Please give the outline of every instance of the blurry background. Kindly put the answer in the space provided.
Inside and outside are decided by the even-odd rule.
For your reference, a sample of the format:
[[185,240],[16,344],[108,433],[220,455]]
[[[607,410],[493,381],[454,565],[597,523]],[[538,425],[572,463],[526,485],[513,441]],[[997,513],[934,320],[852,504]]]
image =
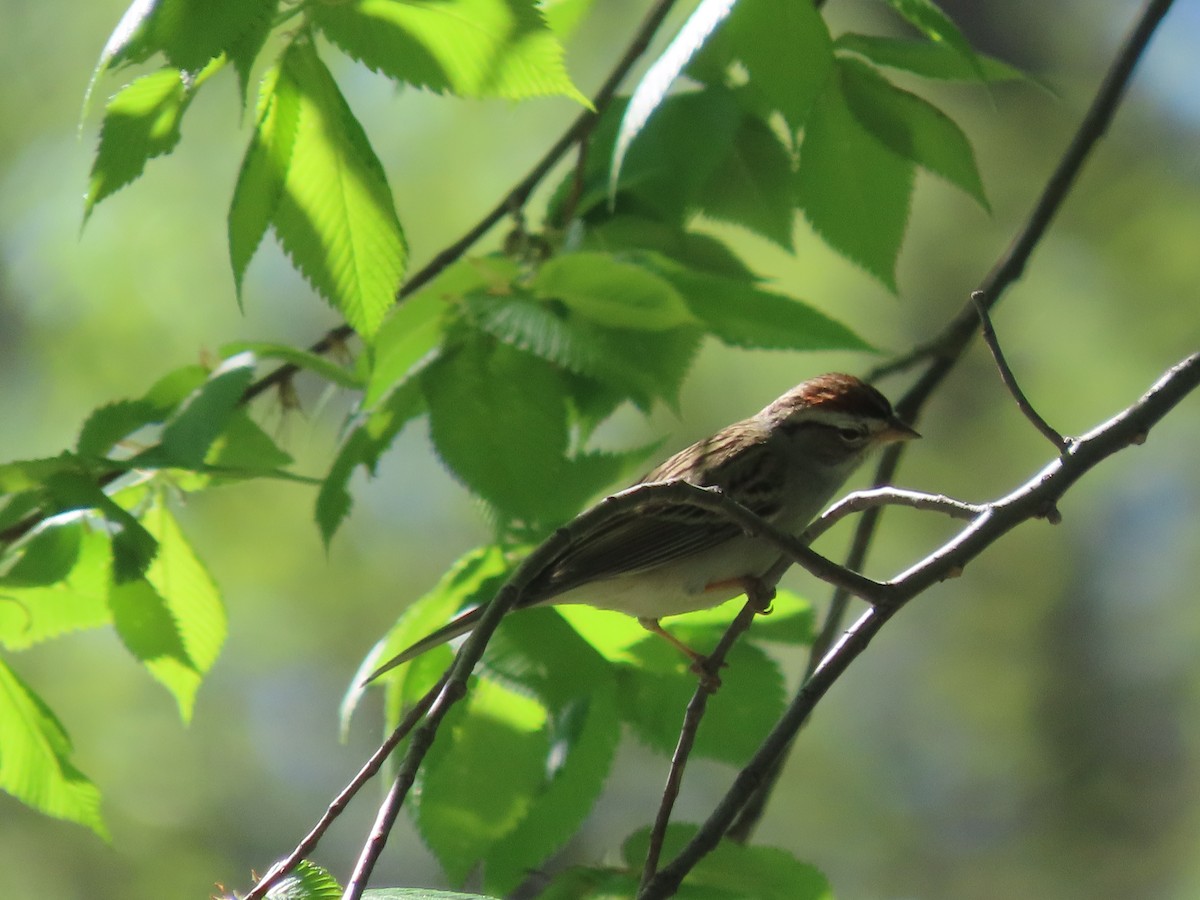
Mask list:
[[[1060,527],[1033,522],[1008,537],[957,580],[928,593],[898,617],[828,696],[802,740],[758,836],[822,867],[842,898],[1200,897],[1200,452],[1200,398],[1191,397],[1141,446],[1109,461],[1068,494]],[[61,716],[77,747],[76,763],[101,787],[113,844],[0,797],[0,864],[8,896],[58,899],[205,897],[217,881],[242,888],[305,832],[377,740],[372,708],[361,711],[349,746],[336,740],[337,703],[362,656],[385,627],[485,530],[467,495],[438,466],[419,427],[408,430],[374,482],[358,482],[355,512],[326,555],[311,520],[312,490],[271,484],[197,497],[180,515],[225,593],[231,636],[184,729],[172,701],[106,633],[76,635],[8,659]],[[80,136],[76,123],[91,67],[123,8],[122,0],[61,5],[0,0],[0,422],[0,459],[52,455],[68,445],[95,405],[140,393],[161,374],[237,338],[308,343],[336,321],[267,241],[251,269],[239,312],[225,249],[225,211],[246,139],[229,74],[200,93],[175,156],[151,163],[144,178],[101,205],[80,234],[81,208],[101,104],[121,82],[102,81]],[[1034,403],[1062,432],[1081,433],[1137,398],[1164,369],[1200,345],[1200,92],[1196,92],[1200,2],[1179,0],[1154,43],[1114,128],[995,321],[1012,363]],[[794,259],[747,235],[734,236],[754,268],[845,321],[888,353],[924,339],[958,308],[1010,239],[1063,148],[1139,4],[1122,0],[986,3],[942,3],[976,45],[1034,73],[1054,90],[922,86],[972,137],[994,210],[990,218],[946,185],[923,177],[901,263],[899,300],[826,250],[800,225]],[[382,79],[342,60],[336,73],[387,168],[417,266],[465,229],[532,163],[577,110],[561,98],[512,106],[398,93]],[[1053,451],[1015,412],[978,346],[930,407],[900,483],[980,501],[1005,492],[1045,463]],[[837,367],[864,372],[875,358],[738,353],[710,346],[685,389],[680,416],[622,417],[606,438],[631,443],[665,433],[675,448],[750,412],[802,378]],[[594,858],[651,815],[666,763],[631,746],[606,801],[568,855]],[[311,473],[322,473],[346,401],[302,381],[302,415],[261,400],[256,411]],[[585,93],[592,92],[647,3],[605,0],[569,49],[569,69]],[[892,575],[952,533],[936,516],[890,512],[869,572]],[[438,868],[406,826],[390,842],[379,883],[438,884]],[[323,843],[317,858],[344,878],[373,813],[371,790]],[[705,812],[732,772],[698,765],[685,785],[684,814]],[[828,5],[834,27],[895,28],[878,4],[837,0]],[[824,604],[828,591],[797,573],[790,584]],[[840,529],[822,547],[833,554],[849,532]]]

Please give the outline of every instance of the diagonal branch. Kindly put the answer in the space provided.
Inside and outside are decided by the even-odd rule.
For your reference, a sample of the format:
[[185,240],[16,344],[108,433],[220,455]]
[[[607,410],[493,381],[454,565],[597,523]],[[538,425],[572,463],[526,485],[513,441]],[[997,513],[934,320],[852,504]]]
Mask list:
[[1000,345],[989,315],[986,298],[981,291],[972,292],[971,299],[977,310],[980,322],[981,334],[993,357],[1002,381],[1022,413],[1034,426],[1045,437],[1061,452],[1067,452],[1070,443],[1037,412],[1019,386]]
[[1010,494],[991,503],[966,529],[939,549],[886,584],[895,592],[895,605],[868,609],[827,653],[704,824],[678,857],[660,871],[638,895],[638,900],[656,900],[671,896],[694,865],[715,847],[737,815],[786,750],[820,699],[902,605],[941,581],[960,572],[992,544],[1025,521],[1041,517],[1047,508],[1052,508],[1072,485],[1100,462],[1123,449],[1141,444],[1151,429],[1200,383],[1200,353],[1195,353],[1169,370],[1136,402],[1073,443],[1067,452],[1055,459]]
[[[1136,67],[1157,28],[1171,6],[1173,0],[1148,0],[1108,71],[1078,129],[1013,242],[978,286],[989,310],[1002,298],[1004,291],[1021,276],[1036,246],[1057,214],[1086,161],[1111,124]],[[867,377],[870,382],[925,362],[925,368],[894,408],[903,421],[916,425],[926,402],[961,358],[975,333],[979,320],[975,304],[969,300],[935,338],[909,355],[873,370]],[[878,525],[881,509],[870,509],[858,524],[845,564],[849,570],[862,571]],[[849,599],[849,593],[839,588],[834,594],[826,618],[813,649],[813,657],[821,659],[841,630]],[[762,814],[782,762],[782,757],[759,795],[752,799],[730,834],[741,841],[749,837]],[[893,482],[904,450],[902,443],[887,446],[876,470],[875,487]]]

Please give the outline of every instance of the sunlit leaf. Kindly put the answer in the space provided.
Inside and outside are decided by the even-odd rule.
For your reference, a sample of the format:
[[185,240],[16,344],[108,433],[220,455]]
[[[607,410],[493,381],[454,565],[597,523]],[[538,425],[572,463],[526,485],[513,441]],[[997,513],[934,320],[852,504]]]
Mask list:
[[351,56],[397,80],[439,91],[450,91],[463,96],[516,99],[553,94],[565,95],[584,105],[590,105],[569,80],[563,61],[563,49],[532,0],[421,0],[399,3],[388,0],[352,0],[346,3],[323,3],[312,6],[312,15],[329,38]]
[[226,616],[216,584],[189,544],[171,513],[161,501],[151,505],[142,518],[143,524],[158,542],[159,550],[144,579],[115,585],[110,598],[117,630],[126,646],[146,667],[153,677],[165,686],[175,698],[183,721],[190,721],[196,693],[204,676],[215,661],[226,634]]
[[81,824],[107,839],[107,830],[101,817],[99,790],[71,763],[72,747],[66,731],[53,713],[19,676],[0,659],[0,733],[4,736],[3,751],[0,755],[0,788],[25,804],[48,815]]
[[427,754],[416,811],[416,827],[453,883],[461,883],[472,869],[486,858],[497,841],[514,831],[528,813],[535,795],[543,789],[546,776],[546,760],[550,750],[546,710],[534,700],[489,681],[479,680],[467,697],[449,712],[440,737]]
[[85,202],[85,219],[101,200],[140,176],[148,160],[170,152],[180,140],[180,124],[191,95],[180,72],[173,68],[165,68],[137,79],[118,92],[107,104]]
[[309,42],[297,39],[283,56],[278,82],[299,95],[296,131],[283,191],[272,219],[279,241],[302,273],[360,334],[369,339],[378,329],[399,287],[407,262],[406,244],[382,166],[333,79]]
[[680,295],[668,281],[643,268],[601,253],[579,252],[557,256],[541,266],[531,286],[536,295],[560,301],[573,311],[603,326],[611,328],[659,331],[694,323],[694,319]]
[[277,67],[267,71],[260,87],[255,130],[239,171],[228,215],[228,235],[231,262],[239,299],[246,270],[274,217],[282,196],[295,144],[300,110],[300,94],[294,79],[281,77]]
[[21,649],[67,633],[100,627],[111,621],[107,599],[111,573],[111,557],[108,536],[78,520],[43,529],[20,549],[21,556],[0,581],[0,643],[10,649]]

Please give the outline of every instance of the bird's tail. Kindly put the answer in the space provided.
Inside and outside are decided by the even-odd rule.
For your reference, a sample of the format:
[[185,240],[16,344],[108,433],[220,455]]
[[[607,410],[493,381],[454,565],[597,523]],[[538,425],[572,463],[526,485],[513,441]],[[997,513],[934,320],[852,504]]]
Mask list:
[[439,645],[474,629],[486,608],[486,604],[460,615],[444,626],[409,647],[389,660],[369,675],[362,683],[366,685],[373,681],[383,674]]

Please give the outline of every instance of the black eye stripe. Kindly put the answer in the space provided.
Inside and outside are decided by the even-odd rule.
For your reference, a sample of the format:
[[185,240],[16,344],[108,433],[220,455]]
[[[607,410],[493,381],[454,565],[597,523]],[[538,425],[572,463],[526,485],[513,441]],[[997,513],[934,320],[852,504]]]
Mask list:
[[869,435],[869,429],[865,426],[836,425],[809,419],[803,419],[796,421],[785,421],[780,427],[783,432],[788,435],[794,435],[804,429],[823,429],[830,433],[835,434],[845,440],[863,440]]

